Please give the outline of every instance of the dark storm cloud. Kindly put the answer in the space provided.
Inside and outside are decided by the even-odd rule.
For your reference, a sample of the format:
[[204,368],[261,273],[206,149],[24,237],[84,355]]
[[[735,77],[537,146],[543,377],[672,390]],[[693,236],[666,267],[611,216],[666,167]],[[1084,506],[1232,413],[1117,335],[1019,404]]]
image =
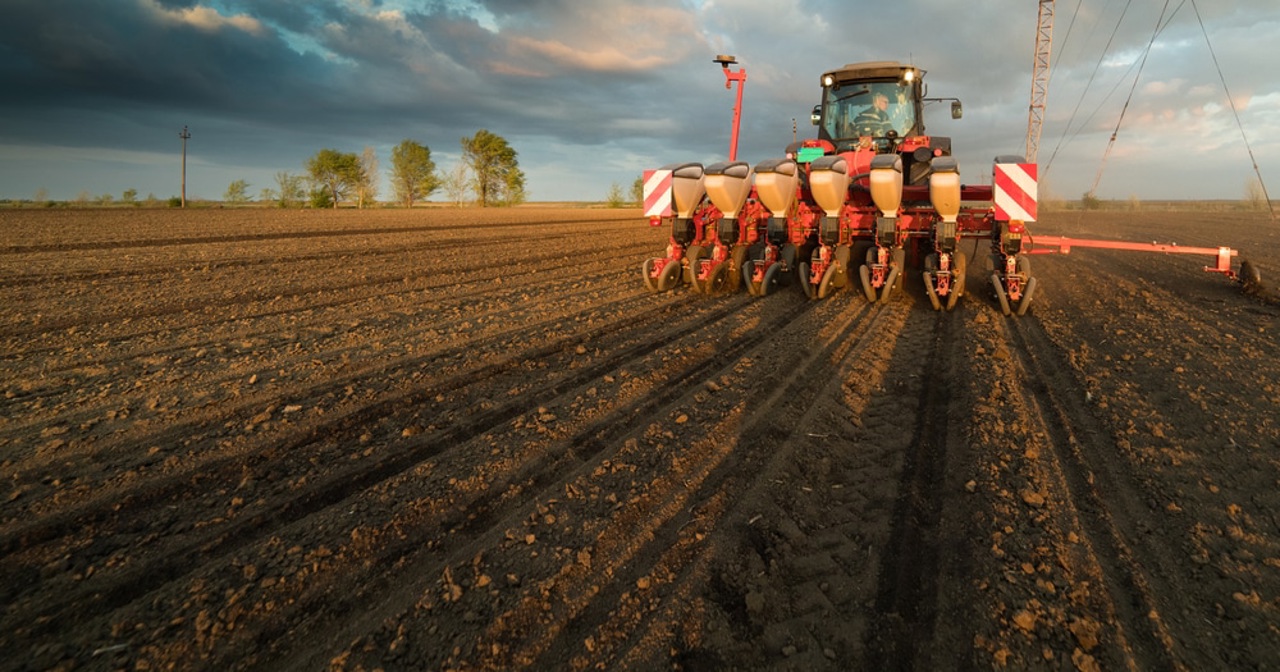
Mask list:
[[[355,152],[367,144],[385,148],[409,136],[439,152],[456,154],[458,139],[484,127],[510,138],[528,166],[534,197],[567,198],[568,194],[538,194],[542,184],[569,189],[575,151],[594,167],[587,198],[603,193],[606,179],[626,183],[643,168],[677,160],[715,160],[726,153],[734,94],[711,59],[717,53],[735,54],[749,71],[739,155],[751,162],[777,155],[791,138],[793,118],[801,138],[813,134],[808,122],[821,72],[853,61],[909,61],[927,70],[930,95],[962,97],[967,118],[954,123],[941,107],[930,107],[930,131],[953,136],[964,166],[985,166],[995,154],[1020,152],[1024,140],[1035,25],[1035,4],[1010,1],[962,4],[932,0],[877,3],[836,0],[425,0],[10,0],[0,12],[0,85],[7,93],[0,111],[0,150],[7,146],[170,152],[177,129],[191,123],[202,160],[232,169],[297,170],[303,159],[324,146]],[[1135,6],[1120,20],[1121,4],[1065,1],[1058,3],[1054,77],[1044,143],[1058,142],[1070,122],[1068,155],[1098,155],[1131,82],[1133,64],[1150,39],[1160,7]],[[1131,112],[1148,128],[1191,129],[1198,135],[1224,136],[1214,105],[1223,98],[1190,3],[1183,3],[1158,41]],[[1277,10],[1266,0],[1242,0],[1199,8],[1225,63],[1256,64],[1277,29]],[[1268,67],[1228,69],[1237,99],[1273,99],[1280,93]]]

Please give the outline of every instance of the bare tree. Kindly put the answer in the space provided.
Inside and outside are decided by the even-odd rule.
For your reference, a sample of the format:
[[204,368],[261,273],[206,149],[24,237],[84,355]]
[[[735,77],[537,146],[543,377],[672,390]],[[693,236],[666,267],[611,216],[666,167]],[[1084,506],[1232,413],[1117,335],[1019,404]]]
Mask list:
[[278,203],[281,208],[288,208],[297,205],[303,198],[305,194],[302,176],[292,174],[286,171],[281,171],[276,173],[275,177],[278,188]]
[[366,202],[371,203],[376,202],[378,187],[377,183],[379,174],[378,169],[379,163],[376,151],[372,146],[366,146],[360,158],[361,174],[356,188],[358,208],[363,208]]
[[1245,205],[1246,209],[1254,211],[1263,211],[1267,209],[1266,197],[1262,182],[1255,177],[1249,180],[1246,185],[1245,196]]
[[471,184],[467,167],[465,163],[459,162],[451,171],[442,178],[440,185],[451,202],[458,206],[462,205],[467,194],[471,189]]

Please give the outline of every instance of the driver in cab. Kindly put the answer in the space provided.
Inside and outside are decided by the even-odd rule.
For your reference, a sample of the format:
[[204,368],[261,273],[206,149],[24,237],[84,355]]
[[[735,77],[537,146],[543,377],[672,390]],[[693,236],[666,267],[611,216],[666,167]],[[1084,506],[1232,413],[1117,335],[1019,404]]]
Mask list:
[[861,112],[854,120],[854,126],[858,135],[878,137],[884,136],[891,127],[889,116],[887,112],[888,98],[883,92],[875,92],[873,96],[872,105]]

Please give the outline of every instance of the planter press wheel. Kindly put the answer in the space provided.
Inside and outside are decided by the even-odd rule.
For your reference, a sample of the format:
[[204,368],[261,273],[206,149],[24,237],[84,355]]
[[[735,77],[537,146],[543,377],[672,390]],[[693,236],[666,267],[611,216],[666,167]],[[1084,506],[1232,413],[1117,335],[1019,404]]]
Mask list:
[[946,308],[950,312],[957,304],[959,299],[964,293],[967,269],[967,258],[965,254],[961,252],[954,252],[952,258],[952,283],[951,292],[948,297]]
[[685,256],[688,266],[687,280],[694,290],[700,293],[704,291],[702,284],[698,277],[698,273],[700,266],[700,260],[708,256],[705,248],[699,245],[689,246]]
[[733,269],[731,260],[719,264],[713,269],[707,280],[703,285],[703,291],[708,294],[718,294],[729,290],[734,283],[730,279]]
[[1260,293],[1263,289],[1260,270],[1249,260],[1241,261],[1239,277],[1244,291],[1250,294]]
[[653,268],[657,259],[655,258],[649,258],[642,265],[642,271],[646,287],[651,292],[655,292],[659,291],[657,282],[658,278],[654,277],[653,272]]
[[810,266],[808,262],[800,262],[797,267],[798,278],[802,288],[807,298],[812,299],[816,298],[816,293],[811,281],[810,270]]
[[660,274],[655,283],[655,287],[656,291],[663,292],[672,289],[680,280],[680,273],[683,265],[676,261],[669,261]]

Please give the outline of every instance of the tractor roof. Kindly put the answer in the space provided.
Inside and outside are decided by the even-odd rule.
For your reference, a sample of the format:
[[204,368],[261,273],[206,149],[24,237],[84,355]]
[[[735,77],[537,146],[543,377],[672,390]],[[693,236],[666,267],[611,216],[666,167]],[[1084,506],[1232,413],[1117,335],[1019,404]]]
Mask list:
[[833,77],[835,81],[840,82],[863,80],[888,79],[897,79],[902,77],[904,71],[911,70],[917,70],[917,76],[922,76],[924,71],[918,69],[914,66],[893,61],[872,61],[845,65],[837,69],[824,73],[820,81],[825,81],[828,75]]

